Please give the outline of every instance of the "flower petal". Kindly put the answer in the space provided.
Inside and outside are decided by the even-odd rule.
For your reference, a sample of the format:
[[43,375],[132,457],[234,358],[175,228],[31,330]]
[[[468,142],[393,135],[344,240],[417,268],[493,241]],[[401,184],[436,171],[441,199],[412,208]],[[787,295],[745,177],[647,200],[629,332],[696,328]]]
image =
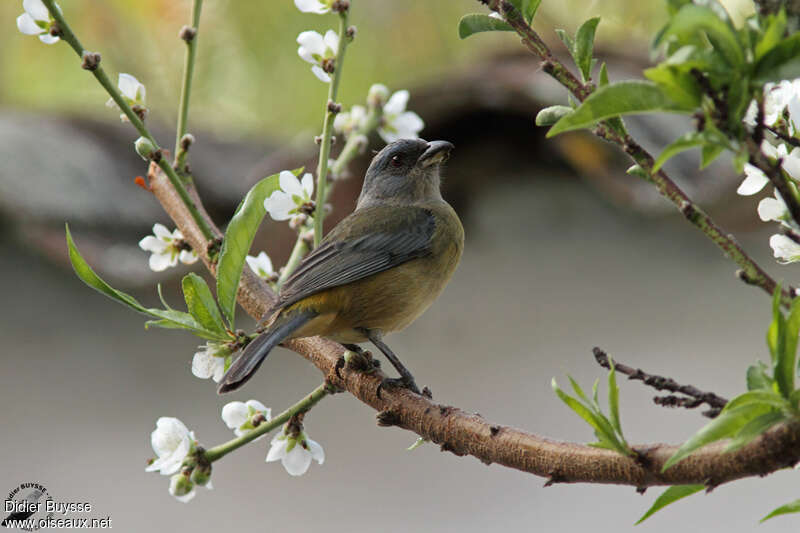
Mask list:
[[424,128],[424,122],[414,111],[406,111],[397,116],[392,123],[392,125],[397,131],[399,137],[404,138],[418,138],[418,132]]
[[289,195],[281,191],[274,191],[269,198],[264,201],[264,208],[274,220],[280,221],[289,219],[292,216],[288,213],[297,207]]
[[36,24],[35,20],[27,13],[23,13],[17,17],[16,21],[18,29],[24,34],[31,35],[37,35],[43,33],[44,30]]
[[249,417],[247,405],[243,402],[239,401],[234,401],[225,405],[222,410],[221,416],[226,425],[231,429],[236,429],[247,422]]
[[192,374],[201,379],[207,379],[217,375],[221,369],[224,373],[224,358],[214,356],[207,350],[195,353],[192,362]]
[[765,174],[758,168],[746,162],[744,169],[746,177],[736,191],[740,195],[747,196],[755,194],[762,190],[763,188],[769,181]]
[[137,92],[142,84],[132,75],[125,73],[120,73],[118,80],[118,87],[123,95],[131,100],[136,101],[137,99]]
[[300,46],[298,53],[303,59],[311,63],[315,63],[317,61],[311,56],[316,55],[323,56],[325,49],[325,43],[322,35],[315,31],[304,31],[299,34],[296,41]]
[[793,179],[800,179],[800,148],[795,148],[782,159],[782,167]]
[[158,238],[166,242],[171,242],[173,235],[163,224],[157,223],[153,227],[153,234]]
[[323,40],[327,48],[325,52],[325,57],[334,57],[336,54],[338,48],[339,40],[338,34],[334,30],[328,29],[325,34]]
[[139,241],[139,246],[142,250],[158,254],[163,254],[170,245],[152,235],[148,235]]
[[391,95],[384,107],[384,114],[399,114],[405,111],[410,95],[409,90],[400,90]]
[[296,176],[291,171],[281,171],[279,175],[279,182],[281,190],[290,195],[302,196],[303,192],[302,185]]
[[50,18],[49,12],[47,8],[41,0],[23,0],[23,10],[34,19],[40,21],[49,22]]
[[314,441],[306,437],[306,444],[308,445],[310,454],[313,459],[317,461],[320,465],[324,463],[325,458],[325,454],[323,449],[321,445],[315,441]]
[[51,35],[48,33],[43,33],[39,35],[39,37],[40,41],[45,44],[53,44],[57,43],[60,39],[60,37]]
[[322,14],[326,13],[330,11],[330,7],[322,3],[318,0],[294,0],[295,5],[300,11],[308,13]]
[[784,264],[800,261],[800,245],[787,236],[779,234],[771,235],[769,242],[774,254],[774,257]]
[[301,181],[301,186],[303,193],[299,195],[305,198],[311,199],[314,189],[314,182],[313,177],[311,173],[305,173]]
[[282,458],[282,463],[287,472],[288,473],[293,476],[299,476],[305,473],[308,469],[311,463],[312,457],[310,453],[298,443],[295,447]]
[[762,221],[778,221],[786,214],[787,210],[786,206],[782,199],[770,198],[764,198],[759,203],[757,208],[758,214]]
[[170,267],[173,267],[177,265],[177,255],[169,253],[154,253],[150,256],[149,263],[150,269],[156,272],[160,272],[165,270]]
[[286,439],[280,439],[283,433],[279,433],[273,438],[271,442],[271,446],[267,456],[264,462],[272,462],[283,459],[286,454],[286,449],[288,442]]
[[259,401],[254,399],[249,399],[245,404],[248,408],[252,408],[254,410],[258,412],[265,413],[265,418],[270,421],[271,417],[271,409],[267,407]]
[[330,83],[331,81],[330,75],[317,65],[313,65],[311,69],[312,73],[321,81],[326,83]]
[[181,250],[179,255],[179,259],[181,263],[189,265],[196,263],[200,257],[192,250]]

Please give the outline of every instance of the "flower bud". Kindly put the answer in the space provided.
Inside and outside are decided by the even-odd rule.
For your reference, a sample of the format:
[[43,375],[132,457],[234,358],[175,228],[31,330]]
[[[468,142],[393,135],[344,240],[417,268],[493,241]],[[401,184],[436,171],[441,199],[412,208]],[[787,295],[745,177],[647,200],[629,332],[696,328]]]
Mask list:
[[204,465],[200,465],[196,466],[192,472],[190,479],[191,482],[198,486],[205,486],[209,483],[211,476],[212,468],[210,464]]
[[148,160],[152,159],[156,151],[155,147],[151,141],[145,137],[139,137],[135,142],[135,150],[144,160]]
[[179,473],[172,476],[170,480],[169,493],[176,497],[179,498],[189,495],[194,489],[194,484],[186,475]]
[[369,90],[367,98],[368,105],[371,107],[382,107],[388,100],[390,93],[388,88],[382,84],[373,84]]

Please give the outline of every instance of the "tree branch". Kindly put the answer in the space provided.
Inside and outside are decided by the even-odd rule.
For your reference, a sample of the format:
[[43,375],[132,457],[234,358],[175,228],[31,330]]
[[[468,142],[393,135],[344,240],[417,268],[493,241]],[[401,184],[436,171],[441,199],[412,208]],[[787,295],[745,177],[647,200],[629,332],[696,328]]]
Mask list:
[[[731,234],[726,234],[663,170],[653,173],[654,157],[627,134],[622,136],[611,127],[608,122],[601,122],[594,130],[595,135],[621,147],[630,158],[650,175],[650,179],[662,196],[671,202],[683,213],[687,220],[701,231],[741,268],[740,278],[748,284],[760,287],[769,294],[773,294],[777,284],[743,249]],[[584,101],[595,88],[591,83],[584,84],[570,72],[568,68],[555,57],[536,31],[526,22],[519,11],[507,0],[496,0],[490,3],[490,8],[496,10],[520,36],[523,44],[535,55],[542,59],[542,68],[569,91],[579,101]],[[792,292],[784,289],[782,303],[788,307],[793,297]]]
[[[631,485],[641,489],[646,486],[703,483],[710,487],[748,476],[761,476],[792,465],[800,460],[800,423],[780,425],[733,453],[723,453],[725,443],[714,444],[702,449],[662,474],[661,469],[678,447],[662,444],[632,446],[638,456],[634,459],[610,451],[572,443],[554,441],[513,428],[490,423],[478,415],[445,405],[403,389],[384,389],[379,397],[377,392],[384,376],[379,370],[364,372],[343,364],[343,347],[335,342],[318,337],[291,340],[284,344],[310,361],[322,372],[328,383],[349,392],[359,400],[377,410],[381,425],[392,425],[409,430],[459,456],[472,455],[487,464],[496,463],[547,478],[548,484],[581,482]],[[150,185],[155,196],[212,273],[216,267],[207,254],[209,242],[159,167],[151,165],[149,175]],[[237,300],[252,317],[259,319],[275,300],[275,295],[264,282],[246,267],[243,272]],[[208,216],[193,188],[189,190],[199,210],[216,235],[222,235]]]

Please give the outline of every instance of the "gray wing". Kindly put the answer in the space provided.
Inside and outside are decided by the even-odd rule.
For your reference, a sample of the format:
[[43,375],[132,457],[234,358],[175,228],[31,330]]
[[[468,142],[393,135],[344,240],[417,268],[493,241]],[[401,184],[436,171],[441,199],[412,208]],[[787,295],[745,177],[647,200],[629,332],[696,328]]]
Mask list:
[[435,228],[435,218],[428,209],[413,207],[396,208],[376,207],[361,210],[352,214],[338,224],[316,249],[308,255],[283,285],[276,308],[286,307],[306,297],[321,291],[353,282],[381,272],[416,258],[423,257],[430,253],[430,244]]

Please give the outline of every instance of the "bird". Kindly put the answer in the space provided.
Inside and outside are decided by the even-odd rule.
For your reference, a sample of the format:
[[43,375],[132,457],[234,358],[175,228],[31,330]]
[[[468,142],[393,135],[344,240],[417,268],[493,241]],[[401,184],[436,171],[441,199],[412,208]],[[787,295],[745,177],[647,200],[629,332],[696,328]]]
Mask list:
[[341,343],[348,349],[359,351],[358,343],[370,342],[382,352],[400,374],[400,378],[385,378],[380,386],[400,386],[419,393],[414,377],[382,339],[386,334],[404,329],[422,314],[436,299],[450,280],[460,260],[464,245],[464,230],[457,213],[441,196],[441,169],[454,147],[450,142],[401,139],[388,144],[374,156],[367,170],[355,210],[339,222],[303,260],[280,288],[277,299],[256,331],[261,333],[247,345],[219,382],[217,393],[222,394],[238,389],[250,379],[273,348],[286,340],[320,335]]

